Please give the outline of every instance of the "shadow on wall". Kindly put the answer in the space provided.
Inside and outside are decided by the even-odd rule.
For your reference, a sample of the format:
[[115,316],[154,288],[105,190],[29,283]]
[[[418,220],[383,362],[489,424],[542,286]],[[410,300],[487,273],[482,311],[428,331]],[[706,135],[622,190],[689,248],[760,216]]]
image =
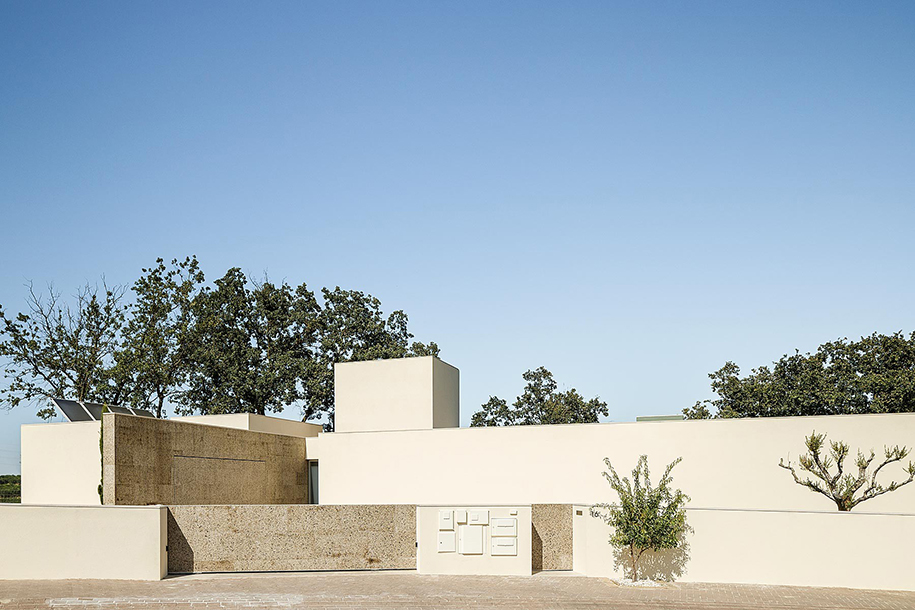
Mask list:
[[[690,558],[689,552],[690,548],[686,533],[691,533],[691,528],[679,538],[679,547],[672,549],[666,549],[659,551],[645,551],[638,564],[639,578],[644,579],[649,579],[657,581],[672,581],[682,576],[686,571],[686,566]],[[631,578],[631,561],[628,548],[614,548],[614,568],[626,576]]]
[[167,555],[168,565],[168,573],[173,574],[192,573],[194,570],[194,553],[184,533],[176,521],[170,510],[167,510],[167,539],[168,551]]
[[543,570],[543,542],[535,524],[532,522],[531,528],[532,538],[532,571],[537,572]]

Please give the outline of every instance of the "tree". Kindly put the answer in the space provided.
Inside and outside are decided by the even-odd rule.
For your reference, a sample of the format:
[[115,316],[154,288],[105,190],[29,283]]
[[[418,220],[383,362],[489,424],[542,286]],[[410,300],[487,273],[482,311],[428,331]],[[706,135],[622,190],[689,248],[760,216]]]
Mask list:
[[[63,397],[84,401],[103,401],[108,393],[108,381],[125,316],[122,300],[125,290],[121,287],[108,288],[103,279],[102,287],[87,285],[77,291],[73,308],[63,302],[60,295],[50,286],[47,298],[29,285],[27,301],[29,311],[9,319],[0,308],[0,357],[7,359],[3,368],[4,378],[8,380],[0,390],[0,400],[11,408],[24,402],[34,404],[41,399]],[[40,417],[48,419],[54,416],[54,408],[44,407],[37,412]]]
[[[885,466],[897,462],[901,462],[911,451],[905,446],[884,447],[884,459],[869,474],[868,471],[876,456],[872,449],[867,457],[859,449],[856,460],[857,474],[844,473],[844,462],[849,453],[849,445],[840,441],[829,441],[829,455],[824,455],[826,435],[814,432],[804,440],[809,453],[799,456],[797,468],[789,459],[779,461],[779,466],[789,471],[796,483],[814,492],[824,495],[835,503],[839,511],[849,511],[862,502],[869,500],[880,495],[894,491],[915,480],[915,462],[910,460],[905,471],[909,477],[900,483],[894,481],[885,486],[877,482],[877,476]],[[798,469],[811,475],[802,479],[798,474]],[[835,466],[835,472],[829,472]]]
[[[0,358],[7,358],[3,370],[7,382],[0,389],[0,401],[11,408],[23,402],[58,397],[109,404],[126,404],[151,410],[162,418],[169,403],[180,413],[269,413],[294,405],[302,408],[305,419],[325,419],[325,429],[333,430],[334,412],[333,364],[346,361],[438,355],[439,346],[412,341],[407,315],[399,310],[384,317],[379,299],[358,291],[322,289],[323,303],[307,287],[253,280],[234,267],[211,286],[204,286],[204,277],[195,256],[147,267],[132,286],[133,302],[122,304],[125,288],[100,289],[87,286],[77,294],[74,307],[67,305],[53,289],[46,298],[29,289],[29,312],[10,319],[0,310]],[[44,418],[54,415],[53,408],[39,411]]]
[[697,402],[694,406],[683,411],[688,418],[727,417],[749,417],[910,412],[915,410],[915,331],[908,337],[899,332],[892,335],[873,334],[856,341],[845,339],[824,343],[814,353],[786,355],[769,367],[763,366],[752,370],[751,374],[741,378],[739,366],[729,361],[719,370],[709,374],[712,390],[718,395],[716,399]]
[[190,318],[190,305],[204,279],[195,256],[181,260],[173,259],[169,268],[160,257],[155,267],[142,269],[143,275],[131,286],[136,298],[129,307],[127,321],[123,330],[123,344],[114,356],[115,364],[110,373],[111,404],[128,404],[153,411],[157,417],[163,417],[166,402],[175,399],[188,372],[187,350],[181,350],[182,342],[187,335]]
[[574,388],[565,392],[558,392],[556,383],[551,372],[542,367],[524,373],[523,378],[527,383],[523,392],[510,407],[504,399],[493,396],[472,417],[471,426],[498,426],[544,424],[590,423],[597,422],[600,415],[608,416],[607,404],[596,397],[586,401]]
[[385,319],[379,299],[359,291],[343,290],[338,286],[333,290],[322,288],[323,306],[319,308],[317,319],[316,344],[305,380],[306,404],[304,414],[306,420],[326,417],[325,429],[332,432],[334,424],[334,363],[419,356],[438,356],[439,348],[433,341],[428,344],[410,341],[414,337],[408,330],[408,317],[402,310],[396,310]]
[[646,551],[656,551],[678,548],[687,530],[685,505],[690,499],[681,490],[671,488],[672,480],[671,471],[683,458],[678,458],[668,465],[656,487],[651,484],[647,455],[641,455],[635,468],[632,472],[632,481],[627,477],[620,478],[607,457],[603,460],[608,470],[602,474],[619,497],[619,503],[613,504],[604,503],[593,505],[590,510],[591,516],[600,518],[614,529],[609,540],[611,545],[628,553],[632,580],[639,580],[639,562]]
[[267,280],[251,285],[239,268],[231,268],[216,284],[215,289],[205,288],[191,301],[189,321],[180,351],[188,366],[186,385],[177,395],[178,411],[182,413],[198,412],[207,414],[247,412],[261,414],[280,411],[305,397],[300,382],[308,369],[312,344],[315,339],[317,305],[312,294],[304,284],[294,289],[286,283],[275,285]]

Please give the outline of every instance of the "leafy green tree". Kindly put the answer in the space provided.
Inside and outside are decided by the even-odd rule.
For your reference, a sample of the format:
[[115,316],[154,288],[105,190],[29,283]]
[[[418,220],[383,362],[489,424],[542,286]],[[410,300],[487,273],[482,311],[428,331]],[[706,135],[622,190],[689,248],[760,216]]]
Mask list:
[[[862,502],[869,500],[880,495],[894,491],[915,480],[915,462],[910,460],[905,470],[909,477],[899,483],[893,481],[886,485],[877,482],[877,476],[885,466],[904,460],[909,454],[911,450],[904,446],[885,447],[883,460],[872,471],[868,472],[875,458],[873,449],[867,456],[859,450],[855,462],[857,473],[845,472],[844,464],[849,452],[849,445],[840,441],[829,441],[829,454],[826,454],[826,435],[814,432],[804,440],[808,453],[800,456],[796,467],[790,459],[780,460],[779,466],[789,471],[796,483],[824,496],[835,502],[839,511],[849,511]],[[803,478],[798,474],[798,469],[808,475]],[[834,466],[836,471],[830,472]]]
[[181,350],[189,370],[184,388],[177,394],[178,411],[182,413],[198,412],[207,414],[248,412],[260,414],[280,411],[305,397],[299,383],[308,369],[312,344],[315,338],[317,305],[312,294],[304,284],[294,289],[286,283],[275,285],[267,280],[251,285],[239,268],[233,268],[215,282],[215,288],[205,288],[191,301],[189,319]]
[[0,503],[19,503],[21,499],[21,475],[0,475]]
[[473,414],[471,421],[472,427],[491,426],[585,423],[597,422],[600,415],[607,416],[609,412],[606,403],[595,397],[587,401],[574,388],[565,392],[560,392],[551,372],[542,367],[524,373],[523,378],[527,383],[523,392],[510,407],[504,399],[493,396],[483,405],[481,410]]
[[690,498],[681,491],[671,487],[672,481],[671,471],[683,458],[678,458],[667,466],[661,479],[655,487],[651,483],[647,455],[642,455],[632,473],[632,481],[627,477],[620,478],[607,457],[603,460],[608,470],[602,474],[619,497],[619,502],[614,504],[604,503],[593,505],[590,510],[591,516],[600,518],[614,529],[609,541],[611,545],[628,553],[632,580],[639,580],[639,563],[645,552],[676,548],[681,545],[687,529],[685,506]]
[[189,370],[186,350],[182,350],[182,342],[187,335],[192,301],[199,291],[204,279],[195,256],[181,260],[173,259],[168,267],[162,258],[157,259],[156,266],[143,270],[143,275],[131,286],[136,299],[130,304],[121,347],[114,355],[115,365],[109,372],[110,404],[128,404],[153,411],[157,417],[163,417],[166,403],[175,399]]
[[[0,401],[11,408],[23,403],[40,404],[41,399],[65,397],[83,401],[103,402],[108,392],[108,382],[125,317],[125,307],[122,302],[125,290],[120,287],[110,288],[103,282],[101,287],[86,285],[76,293],[74,307],[68,306],[51,286],[47,296],[38,293],[29,284],[28,311],[9,318],[0,308],[0,358],[7,360],[2,369],[6,382],[0,389]],[[44,407],[37,414],[46,419],[54,416],[54,408]]]
[[[45,298],[30,289],[29,312],[9,319],[0,308],[0,357],[7,360],[3,370],[7,382],[0,389],[0,400],[9,407],[46,398],[61,397],[111,404],[127,404],[151,410],[162,418],[169,403],[180,413],[269,413],[294,405],[302,407],[305,419],[325,419],[327,429],[333,429],[333,363],[346,361],[438,355],[439,346],[412,341],[406,314],[398,310],[384,317],[379,299],[358,291],[323,289],[321,304],[304,283],[295,288],[286,283],[250,280],[237,268],[231,269],[212,286],[203,286],[204,277],[194,256],[167,264],[161,258],[132,285],[134,300],[124,305],[125,288],[99,289],[88,286],[78,293],[72,309],[53,291]],[[44,418],[54,415],[53,408],[39,411]]]
[[334,420],[334,363],[420,356],[437,356],[440,348],[434,343],[411,342],[413,335],[408,330],[408,316],[399,309],[385,318],[378,299],[361,291],[343,290],[339,286],[332,290],[326,288],[322,289],[323,306],[319,306],[316,323],[316,345],[304,379],[306,402],[304,414],[306,420],[323,416],[327,419],[326,430],[333,430]]
[[845,339],[824,343],[814,353],[786,355],[772,365],[756,368],[747,376],[741,378],[739,366],[729,361],[719,370],[710,374],[711,388],[717,395],[716,399],[697,402],[694,406],[683,411],[688,418],[729,417],[750,417],[908,412],[915,411],[915,331],[909,337],[899,332],[892,335],[873,334],[856,341]]

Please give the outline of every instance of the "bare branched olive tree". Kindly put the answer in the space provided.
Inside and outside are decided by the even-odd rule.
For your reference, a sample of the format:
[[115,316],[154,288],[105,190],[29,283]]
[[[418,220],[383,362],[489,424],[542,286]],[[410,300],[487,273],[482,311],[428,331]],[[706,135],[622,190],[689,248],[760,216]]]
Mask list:
[[[825,496],[834,502],[840,511],[849,511],[862,502],[895,490],[915,480],[915,462],[910,461],[904,471],[909,477],[901,482],[892,481],[885,486],[877,482],[877,476],[885,467],[896,462],[900,462],[909,455],[910,449],[904,446],[884,447],[884,459],[873,470],[869,472],[876,455],[872,449],[867,457],[859,449],[855,463],[858,473],[845,472],[844,467],[845,460],[849,454],[849,445],[840,441],[830,441],[828,455],[825,451],[826,443],[826,434],[818,434],[814,431],[805,441],[808,453],[800,456],[797,465],[793,464],[789,458],[780,460],[779,466],[789,471],[796,483]],[[802,478],[797,471],[808,472],[810,476]],[[834,466],[836,472],[831,472]]]

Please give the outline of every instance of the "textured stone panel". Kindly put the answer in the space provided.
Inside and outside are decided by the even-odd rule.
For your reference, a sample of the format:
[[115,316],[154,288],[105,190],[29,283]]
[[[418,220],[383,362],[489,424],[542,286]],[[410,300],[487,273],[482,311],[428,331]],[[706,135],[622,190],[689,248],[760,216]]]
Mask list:
[[117,414],[105,414],[104,419],[104,495],[106,504],[135,505],[160,504],[278,504],[302,503],[307,501],[307,479],[304,438]]
[[572,504],[533,504],[532,509],[532,569],[537,570],[572,570],[573,513]]
[[351,570],[356,569],[416,569],[416,508],[412,505],[204,505],[200,506],[170,506],[168,520],[168,564],[170,573],[241,571]]

